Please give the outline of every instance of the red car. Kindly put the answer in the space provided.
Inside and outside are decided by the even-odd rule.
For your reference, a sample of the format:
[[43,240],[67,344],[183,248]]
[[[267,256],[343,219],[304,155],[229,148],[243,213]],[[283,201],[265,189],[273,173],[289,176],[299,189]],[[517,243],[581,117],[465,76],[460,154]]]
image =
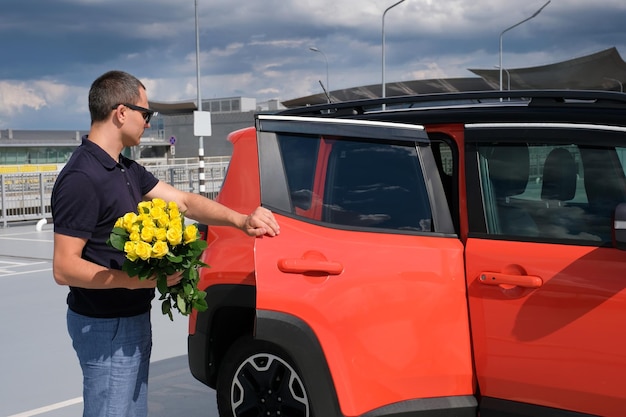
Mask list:
[[208,311],[192,315],[189,326],[189,366],[194,377],[216,390],[221,417],[272,416],[322,417],[495,416],[626,416],[626,332],[620,329],[626,320],[626,94],[583,91],[497,91],[401,97],[321,105],[257,116],[256,126],[229,135],[235,149],[218,201],[235,209],[246,212],[261,204],[274,212],[282,229],[279,237],[254,239],[227,227],[209,227],[204,261],[212,267],[201,270],[200,287],[207,292]]

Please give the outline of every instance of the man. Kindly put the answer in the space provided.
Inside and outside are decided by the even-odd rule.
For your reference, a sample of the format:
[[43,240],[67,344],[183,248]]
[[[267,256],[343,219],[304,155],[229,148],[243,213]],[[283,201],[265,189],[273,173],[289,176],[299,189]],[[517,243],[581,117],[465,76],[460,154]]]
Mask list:
[[[249,215],[241,214],[202,196],[181,191],[157,179],[139,164],[121,155],[123,148],[137,145],[154,112],[149,109],[145,86],[135,76],[119,71],[109,71],[94,81],[89,92],[90,132],[73,154],[56,181],[52,195],[54,236],[53,274],[57,284],[69,286],[67,322],[69,332],[83,372],[84,417],[142,417],[147,415],[147,380],[152,341],[149,310],[154,294],[155,280],[140,280],[120,270],[125,254],[105,244],[117,218],[135,210],[139,201],[157,198],[176,202],[185,216],[205,224],[237,227],[250,236],[278,235],[279,228],[271,212],[260,206]],[[181,273],[168,276],[168,285],[175,285],[181,280]]]

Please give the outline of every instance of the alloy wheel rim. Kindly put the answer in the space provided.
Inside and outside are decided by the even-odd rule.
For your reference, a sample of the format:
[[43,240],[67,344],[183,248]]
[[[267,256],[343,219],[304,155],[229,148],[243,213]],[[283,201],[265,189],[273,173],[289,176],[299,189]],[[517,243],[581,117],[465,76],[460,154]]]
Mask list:
[[293,417],[309,417],[310,410],[306,391],[300,377],[290,365],[281,358],[272,354],[260,353],[249,357],[240,365],[235,374],[231,387],[230,398],[233,415],[237,417],[250,417],[260,415],[272,417],[288,416]]

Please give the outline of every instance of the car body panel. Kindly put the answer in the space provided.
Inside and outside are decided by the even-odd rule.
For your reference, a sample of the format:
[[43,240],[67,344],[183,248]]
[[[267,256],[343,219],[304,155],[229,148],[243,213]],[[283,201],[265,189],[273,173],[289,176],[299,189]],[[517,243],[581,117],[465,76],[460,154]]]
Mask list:
[[[624,278],[624,253],[616,249],[579,246],[492,240],[469,238],[466,249],[468,289],[473,342],[477,376],[482,395],[503,399],[566,409],[586,413],[618,417],[626,408],[626,393],[622,377],[626,374],[626,334],[622,330],[626,315],[626,282]],[[497,285],[489,283],[494,273],[515,276],[533,276],[541,279],[541,285],[536,288],[505,284]]]
[[[305,321],[314,331],[321,343],[335,384],[343,413],[352,417],[391,403],[417,398],[472,394],[473,390],[471,357],[463,267],[463,247],[457,239],[346,231],[321,227],[278,215],[281,231],[280,239],[260,239],[256,240],[257,309],[290,313]],[[307,259],[333,262],[343,266],[338,274],[283,272],[279,266],[281,261]],[[381,261],[372,262],[373,257]]]
[[[208,246],[202,256],[202,261],[210,266],[200,270],[199,289],[205,289],[211,285],[228,284],[255,285],[254,276],[254,260],[253,256],[254,238],[247,236],[240,230],[224,226],[209,226],[206,235]],[[236,150],[233,154],[221,191],[215,200],[220,203],[244,213],[250,212],[260,205],[258,158],[256,139],[256,131],[253,127],[230,133],[229,138]],[[194,334],[196,330],[197,311],[194,310],[190,316],[189,325],[189,334]]]

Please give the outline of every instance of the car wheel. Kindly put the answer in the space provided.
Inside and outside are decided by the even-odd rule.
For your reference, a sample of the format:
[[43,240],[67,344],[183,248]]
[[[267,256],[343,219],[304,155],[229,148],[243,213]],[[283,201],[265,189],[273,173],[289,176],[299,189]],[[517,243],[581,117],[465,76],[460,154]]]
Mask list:
[[220,368],[216,387],[218,411],[221,417],[254,417],[261,416],[284,417],[313,417],[307,394],[302,378],[289,357],[280,349],[274,345],[246,337],[239,340],[230,347]]

